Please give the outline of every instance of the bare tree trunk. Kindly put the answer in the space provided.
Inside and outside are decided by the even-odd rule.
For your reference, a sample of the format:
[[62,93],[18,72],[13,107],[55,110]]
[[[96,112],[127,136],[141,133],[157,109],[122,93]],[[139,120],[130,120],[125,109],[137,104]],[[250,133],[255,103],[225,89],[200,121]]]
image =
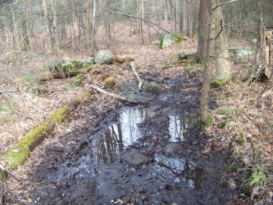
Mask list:
[[56,0],[51,0],[51,4],[52,18],[52,30],[54,45],[54,51],[57,55],[58,53],[59,55],[60,51],[59,34],[57,25],[57,21],[56,6]]
[[208,6],[209,0],[201,0],[200,3],[199,12],[199,16],[198,35],[198,49],[196,59],[197,62],[200,63],[206,58],[207,46],[207,41],[209,33],[209,23],[208,25],[209,17],[209,13]]
[[217,0],[210,0],[209,3],[209,34],[207,46],[207,50],[206,63],[203,74],[203,82],[201,96],[201,100],[200,104],[201,108],[200,107],[201,121],[206,124],[207,124],[209,119],[208,110],[209,110],[209,106],[208,102],[209,98],[209,94],[210,84],[212,76],[212,69],[214,64],[215,42],[216,33],[215,28],[216,28],[215,23],[217,18],[217,14],[216,13],[212,8],[214,8],[217,4]]
[[14,43],[15,47],[15,50],[19,50],[19,51],[21,50],[20,35],[19,30],[18,23],[16,19],[14,8],[11,5],[12,21],[13,22],[12,25],[13,25],[12,29],[13,33],[13,37],[15,44]]
[[256,59],[256,67],[258,68],[256,73],[254,77],[262,79],[263,77],[268,78],[270,78],[272,74],[272,71],[270,67],[271,65],[271,47],[272,31],[266,32],[265,29],[263,17],[262,6],[261,0],[257,0],[257,6],[259,14],[259,19],[257,23],[257,28],[259,35],[257,44],[258,50],[257,48]]
[[[230,55],[228,48],[226,33],[224,26],[224,20],[221,6],[214,8],[214,9],[217,16],[217,20],[215,25],[216,27],[216,39],[217,59],[216,74],[214,80],[213,80],[215,85],[217,86],[224,85],[230,81],[231,76],[231,72]],[[216,0],[216,5],[220,5],[220,0]]]
[[86,0],[86,27],[85,36],[87,49],[88,49],[90,53],[94,53],[96,49],[95,31],[95,24],[96,4],[96,0],[90,1],[92,0]]
[[46,27],[48,38],[46,42],[46,45],[44,45],[52,51],[54,47],[53,37],[52,30],[52,22],[49,16],[48,11],[47,0],[43,0],[43,5],[44,15],[46,22]]
[[[111,45],[110,44],[111,38],[111,32],[110,17],[110,12],[108,11],[105,11],[104,20],[105,33],[107,46]],[[109,0],[106,0],[105,2],[105,6],[106,10],[108,10],[109,6]],[[123,2],[124,4],[124,1]]]

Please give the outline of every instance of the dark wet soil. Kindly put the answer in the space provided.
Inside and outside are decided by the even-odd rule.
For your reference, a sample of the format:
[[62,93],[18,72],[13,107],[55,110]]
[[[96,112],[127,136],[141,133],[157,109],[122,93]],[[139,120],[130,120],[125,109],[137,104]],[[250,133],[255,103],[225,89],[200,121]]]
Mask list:
[[[198,106],[200,95],[200,81],[186,82],[179,79],[163,79],[162,83],[163,87],[160,91],[152,92],[142,92],[141,97],[145,96],[150,103],[146,105],[124,105],[117,109],[106,113],[100,113],[90,108],[86,112],[91,115],[97,115],[97,120],[81,130],[71,132],[61,137],[58,141],[44,146],[45,150],[41,154],[42,162],[34,163],[31,172],[27,173],[28,179],[22,183],[26,190],[26,194],[31,200],[23,203],[15,200],[10,192],[6,195],[6,204],[33,204],[50,205],[77,204],[104,205],[108,204],[167,205],[217,205],[224,204],[233,197],[234,192],[227,186],[225,174],[228,167],[228,152],[218,152],[211,150],[207,150],[210,137],[203,133],[198,122]],[[137,84],[131,84],[132,88]]]

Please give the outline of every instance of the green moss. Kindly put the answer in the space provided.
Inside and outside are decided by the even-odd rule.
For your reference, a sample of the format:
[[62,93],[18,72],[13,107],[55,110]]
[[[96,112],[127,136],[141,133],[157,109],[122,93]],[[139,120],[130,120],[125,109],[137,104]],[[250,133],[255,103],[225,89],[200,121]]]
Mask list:
[[249,187],[249,183],[248,180],[244,179],[240,182],[239,194],[240,198],[244,198],[249,197],[251,196],[252,190],[250,186]]
[[196,32],[194,33],[192,38],[195,40],[198,40],[198,33]]
[[183,37],[178,34],[172,34],[172,38],[175,43],[178,43],[186,39],[183,38]]
[[82,85],[82,83],[86,78],[86,76],[82,74],[78,74],[74,80],[74,82],[73,80],[70,84],[70,87],[77,87]]
[[248,80],[253,74],[254,70],[252,69],[250,69],[246,72],[248,73],[246,73],[242,76],[241,81],[244,82]]
[[34,82],[34,76],[30,75],[25,75],[23,79],[24,79],[25,82],[30,84]]
[[191,64],[187,64],[187,66],[185,68],[186,71],[190,73],[193,71],[193,66]]
[[230,107],[221,107],[217,108],[215,111],[214,109],[214,113],[215,113],[219,115],[233,116],[235,117],[245,112],[244,111],[244,110],[236,108]]
[[221,86],[223,86],[229,83],[229,81],[225,81],[213,80],[210,85],[211,88],[217,88]]
[[68,109],[68,108],[67,104],[66,106],[64,106],[57,110],[46,122],[48,124],[55,123],[59,123],[63,122],[66,116],[66,113]]
[[86,70],[86,72],[90,72],[93,68],[94,65],[91,63],[86,63],[84,64],[82,69]]
[[226,92],[222,94],[218,97],[217,98],[218,100],[222,100],[223,101],[227,99],[231,96],[231,92]]
[[217,126],[217,127],[222,129],[226,127],[226,123],[227,122],[224,121],[220,122]]
[[6,103],[1,105],[0,106],[0,123],[4,123],[12,120],[13,118],[12,114],[13,114],[12,104],[9,102]]
[[7,174],[6,176],[6,172],[5,174],[0,168],[0,179],[2,179],[6,178]]
[[8,163],[9,168],[14,169],[23,164],[26,159],[28,158],[30,151],[30,150],[34,148],[35,144],[40,138],[44,137],[51,131],[52,127],[55,123],[59,123],[64,121],[66,113],[66,112],[68,108],[67,106],[63,106],[63,107],[59,109],[46,121],[41,125],[37,127],[25,135],[21,141],[14,145],[12,147],[4,156],[5,161]]
[[[41,125],[37,127],[28,133],[24,136],[23,136],[21,141],[13,145],[8,152],[3,155],[3,158],[7,165],[8,170],[9,169],[15,169],[19,166],[23,164],[28,157],[31,151],[43,138],[48,136],[51,131],[53,126],[57,123],[61,123],[65,121],[69,107],[70,106],[64,106],[59,109],[49,118]],[[77,97],[74,101],[75,102],[83,100],[84,98],[88,98],[90,95],[90,90],[88,90]],[[6,174],[0,170],[0,179],[5,178]]]
[[235,142],[240,145],[242,145],[244,143],[245,139],[244,135],[241,133],[239,135],[238,133],[235,137]]
[[163,49],[163,45],[164,37],[160,40],[159,47],[161,49]]
[[213,118],[211,113],[208,113],[207,119],[206,122],[201,122],[201,126],[202,130],[204,130],[208,127],[213,123]]
[[91,95],[91,90],[88,90],[84,92],[76,97],[75,100],[76,101],[78,102],[83,100],[84,99],[89,99]]
[[18,167],[18,166],[23,164],[26,159],[28,158],[30,150],[28,146],[24,143],[22,142],[20,142],[16,144],[11,148],[11,150],[7,152],[4,156],[4,158],[8,165],[10,169],[14,169]]
[[155,93],[156,93],[160,92],[161,88],[161,85],[155,82],[150,82],[152,83],[148,83],[145,87],[144,90],[148,92]]
[[237,172],[240,170],[245,168],[245,164],[241,163],[237,163],[232,165],[228,168],[228,173]]
[[108,77],[104,80],[105,84],[105,87],[109,89],[113,89],[114,85],[115,87],[115,82],[113,77],[111,76],[109,77]]

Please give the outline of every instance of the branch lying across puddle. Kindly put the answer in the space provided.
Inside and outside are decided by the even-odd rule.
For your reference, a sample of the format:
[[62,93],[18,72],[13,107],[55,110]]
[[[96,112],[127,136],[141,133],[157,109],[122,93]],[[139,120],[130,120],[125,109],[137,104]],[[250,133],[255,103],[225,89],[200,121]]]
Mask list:
[[148,102],[136,100],[126,98],[122,96],[118,95],[114,93],[109,92],[102,89],[95,85],[91,84],[89,85],[88,86],[102,93],[110,96],[114,98],[122,101],[126,101],[130,103],[143,104],[147,104]]

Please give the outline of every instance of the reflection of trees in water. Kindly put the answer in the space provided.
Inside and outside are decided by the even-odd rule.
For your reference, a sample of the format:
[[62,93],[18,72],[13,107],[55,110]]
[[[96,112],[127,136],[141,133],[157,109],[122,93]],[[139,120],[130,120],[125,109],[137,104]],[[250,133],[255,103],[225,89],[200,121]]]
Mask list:
[[197,189],[201,188],[201,184],[203,179],[204,179],[205,174],[205,170],[201,168],[195,166],[194,164],[187,160],[178,159],[165,157],[166,156],[156,156],[156,160],[158,163],[157,170],[157,174],[166,180],[173,181],[176,179],[179,179],[179,181],[183,181],[187,182],[189,187],[195,188]]
[[171,140],[169,141],[184,141],[185,139],[183,135],[183,130],[188,128],[189,127],[195,122],[197,117],[195,113],[187,113],[187,112],[180,115],[169,115],[170,123],[169,128],[169,132],[171,136]]
[[141,133],[138,129],[138,124],[144,121],[146,118],[151,116],[151,110],[147,108],[139,109],[129,109],[131,108],[125,110],[121,113],[119,118],[119,122],[108,127],[107,131],[99,138],[97,154],[98,159],[97,160],[99,163],[100,159],[105,163],[113,163],[119,155],[120,153],[124,151],[125,147],[126,147],[132,144],[141,137]]

